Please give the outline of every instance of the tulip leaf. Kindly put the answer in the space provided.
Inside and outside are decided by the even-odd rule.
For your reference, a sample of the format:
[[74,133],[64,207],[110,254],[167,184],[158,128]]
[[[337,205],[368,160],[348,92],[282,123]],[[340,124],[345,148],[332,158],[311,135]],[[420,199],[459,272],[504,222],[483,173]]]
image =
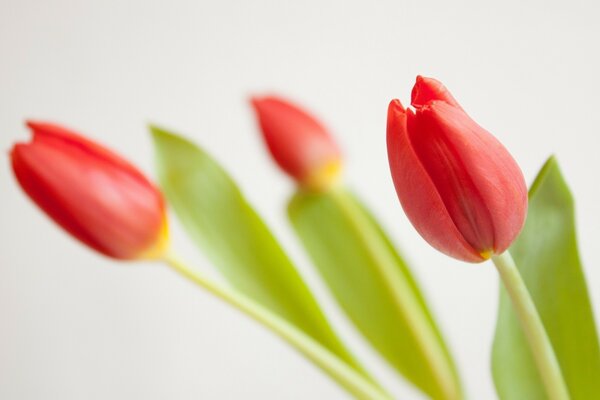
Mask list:
[[382,356],[411,382],[434,399],[458,399],[462,397],[457,373],[452,359],[422,295],[408,267],[372,215],[352,194],[343,189],[336,188],[323,192],[298,191],[291,200],[288,208],[289,216],[297,234],[313,260],[337,301],[358,329]]
[[[538,310],[558,360],[572,400],[588,400],[600,396],[600,353],[595,323],[577,247],[573,199],[555,158],[551,157],[544,166],[530,189],[528,214],[524,229],[509,251],[512,255]],[[493,376],[500,399],[547,399],[546,394],[524,335],[505,289],[501,288],[499,312],[493,348],[492,361]]]
[[292,323],[319,342],[359,372],[367,376],[331,328],[320,307],[292,263],[265,224],[245,199],[240,190],[223,168],[202,149],[183,138],[156,127],[151,127],[156,149],[159,179],[165,195],[191,238],[228,281],[240,291]]

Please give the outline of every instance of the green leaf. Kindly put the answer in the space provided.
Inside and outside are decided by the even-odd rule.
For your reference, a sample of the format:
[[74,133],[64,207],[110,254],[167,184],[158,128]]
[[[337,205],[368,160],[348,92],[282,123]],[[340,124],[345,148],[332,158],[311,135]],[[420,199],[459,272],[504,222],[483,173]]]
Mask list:
[[331,328],[317,302],[291,262],[265,224],[245,199],[237,186],[225,171],[204,151],[187,140],[156,127],[151,127],[157,155],[159,179],[165,195],[192,239],[233,286],[298,327],[357,370],[367,376]]
[[[525,227],[510,251],[534,301],[556,354],[572,400],[587,400],[599,397],[600,391],[600,352],[592,310],[577,248],[575,228],[573,199],[555,158],[551,157],[544,166],[530,189],[528,214]],[[501,288],[499,313],[493,348],[492,361],[493,376],[500,399],[547,399],[546,395],[524,335],[505,290]]]
[[315,193],[300,191],[292,199],[288,208],[290,219],[297,233],[338,302],[359,330],[387,361],[424,392],[437,399],[461,399],[460,385],[454,364],[422,295],[406,264],[394,248],[382,229],[366,209],[354,196],[342,189],[333,189],[325,192]]

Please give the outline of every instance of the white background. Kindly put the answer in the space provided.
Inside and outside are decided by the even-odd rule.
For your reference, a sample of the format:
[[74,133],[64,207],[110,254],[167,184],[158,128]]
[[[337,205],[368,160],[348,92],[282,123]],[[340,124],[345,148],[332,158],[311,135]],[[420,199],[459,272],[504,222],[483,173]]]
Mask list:
[[[9,169],[8,151],[14,142],[29,138],[22,120],[31,117],[65,123],[121,152],[149,174],[153,174],[153,151],[144,125],[151,120],[185,133],[211,152],[226,166],[283,242],[351,345],[400,399],[421,398],[373,353],[350,327],[332,301],[292,234],[284,215],[284,205],[294,186],[272,164],[262,145],[246,98],[251,94],[275,91],[298,101],[320,116],[337,136],[347,159],[346,179],[374,211],[412,263],[458,361],[470,399],[495,398],[489,365],[497,302],[497,276],[492,264],[469,265],[448,258],[431,249],[412,229],[397,202],[388,172],[384,136],[387,103],[396,96],[407,103],[416,74],[438,77],[447,85],[470,114],[509,147],[530,182],[548,155],[555,152],[576,197],[580,246],[595,309],[600,309],[600,273],[597,250],[600,233],[599,145],[600,109],[600,10],[595,2],[554,1],[438,2],[263,1],[259,2],[0,0],[0,191],[0,399],[343,399],[347,395],[304,359],[264,329],[157,264],[120,264],[92,253],[59,230],[22,194]],[[175,245],[202,268],[211,268],[174,224]]]

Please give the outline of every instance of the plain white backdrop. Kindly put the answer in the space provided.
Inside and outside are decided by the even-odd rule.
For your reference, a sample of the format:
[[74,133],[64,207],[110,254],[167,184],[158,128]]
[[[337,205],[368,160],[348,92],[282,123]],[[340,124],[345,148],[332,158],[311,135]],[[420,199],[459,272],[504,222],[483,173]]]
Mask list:
[[[531,1],[464,2],[248,1],[134,1],[0,0],[0,399],[344,399],[348,396],[314,367],[269,332],[157,264],[119,264],[90,252],[58,229],[22,194],[10,171],[8,151],[15,141],[28,139],[24,118],[44,119],[66,124],[114,148],[153,176],[153,150],[145,125],[151,121],[177,130],[204,146],[224,164],[282,241],[352,347],[400,399],[422,398],[368,348],[341,314],[296,241],[285,217],[284,206],[294,186],[272,164],[262,145],[247,101],[249,94],[278,93],[300,102],[321,117],[340,141],[346,157],[346,181],[369,204],[411,263],[454,352],[470,399],[495,399],[489,366],[496,311],[498,278],[492,264],[469,265],[447,258],[429,247],[410,226],[396,199],[388,172],[384,137],[387,103],[396,97],[407,103],[417,73],[442,79],[473,118],[493,133],[511,150],[530,182],[548,155],[556,153],[577,200],[579,242],[595,310],[600,310],[600,275],[598,249],[600,234],[599,141],[600,127],[600,9],[597,2]],[[175,246],[202,269],[212,269],[173,222]]]

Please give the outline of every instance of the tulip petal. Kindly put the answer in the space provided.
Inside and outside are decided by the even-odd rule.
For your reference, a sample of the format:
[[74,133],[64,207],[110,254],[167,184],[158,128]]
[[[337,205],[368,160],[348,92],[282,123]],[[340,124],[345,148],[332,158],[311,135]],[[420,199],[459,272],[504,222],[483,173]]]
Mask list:
[[[417,111],[404,110],[399,102],[392,102],[388,116],[388,151],[391,170],[400,200],[410,220],[425,239],[435,247],[451,255],[448,250],[455,246],[454,252],[460,253],[465,246],[464,241],[468,243],[467,247],[477,253],[480,261],[505,251],[522,229],[527,209],[527,198],[525,181],[519,167],[504,147],[488,132],[475,123],[464,111],[445,87],[437,80],[419,76],[412,92],[411,102]],[[456,232],[448,231],[451,221],[463,241],[456,241]],[[442,215],[445,220],[435,221],[435,213]],[[464,255],[458,258],[468,260]],[[410,204],[417,202],[421,205]]]
[[29,120],[25,123],[33,132],[34,142],[52,143],[54,147],[61,148],[67,151],[74,148],[86,154],[87,157],[92,158],[97,162],[101,162],[110,168],[126,172],[128,176],[139,181],[143,185],[153,185],[142,173],[129,162],[117,154],[93,141],[88,139],[69,129],[62,126],[46,122],[34,121]]
[[466,240],[479,252],[492,251],[497,254],[502,253],[512,242],[523,227],[527,204],[527,193],[524,178],[517,164],[501,143],[492,135],[477,124],[462,110],[442,101],[434,101],[417,110],[416,127],[409,130],[410,139],[421,161],[427,170],[442,198],[451,217]]
[[[68,202],[63,199],[60,192],[44,177],[43,172],[46,171],[43,167],[40,171],[36,166],[40,165],[37,161],[41,159],[39,149],[34,149],[30,146],[25,144],[16,144],[11,152],[12,166],[16,177],[23,189],[34,202],[59,225],[72,235],[89,246],[102,253],[108,253],[109,249],[106,248],[87,232],[77,219],[73,218],[71,214],[62,211],[69,208]],[[43,165],[52,165],[53,163],[44,162]]]
[[17,179],[27,194],[58,224],[82,242],[105,255],[120,259],[132,259],[142,257],[152,251],[155,246],[163,246],[166,223],[162,196],[150,182],[133,166],[107,149],[59,126],[40,123],[28,123],[35,133],[32,143],[16,145],[11,153],[13,166]]
[[440,100],[459,108],[461,107],[451,94],[441,82],[435,79],[419,76],[417,76],[416,81],[411,93],[411,105],[417,109],[434,100]]
[[485,260],[465,239],[457,228],[433,182],[418,157],[409,139],[407,127],[407,115],[413,113],[409,110],[405,110],[399,100],[394,100],[390,103],[388,111],[387,144],[389,161],[393,179],[402,207],[416,229],[433,247],[453,257],[471,262],[479,262]]
[[271,154],[279,166],[294,179],[304,186],[317,189],[328,186],[339,174],[341,162],[340,150],[324,126],[315,118],[295,105],[276,97],[266,96],[268,97],[254,97],[251,101],[256,113],[264,139]]
[[[474,183],[469,170],[461,160],[465,153],[456,148],[455,142],[467,141],[471,132],[454,126],[448,129],[431,115],[440,115],[433,110],[438,103],[445,105],[446,103],[435,101],[417,110],[416,117],[408,119],[408,126],[409,138],[418,157],[428,174],[441,198],[448,213],[461,234],[470,245],[480,253],[491,251],[494,247],[493,221],[487,206],[479,192],[479,188]],[[454,111],[455,107],[447,107]],[[483,158],[486,154],[480,154]]]

